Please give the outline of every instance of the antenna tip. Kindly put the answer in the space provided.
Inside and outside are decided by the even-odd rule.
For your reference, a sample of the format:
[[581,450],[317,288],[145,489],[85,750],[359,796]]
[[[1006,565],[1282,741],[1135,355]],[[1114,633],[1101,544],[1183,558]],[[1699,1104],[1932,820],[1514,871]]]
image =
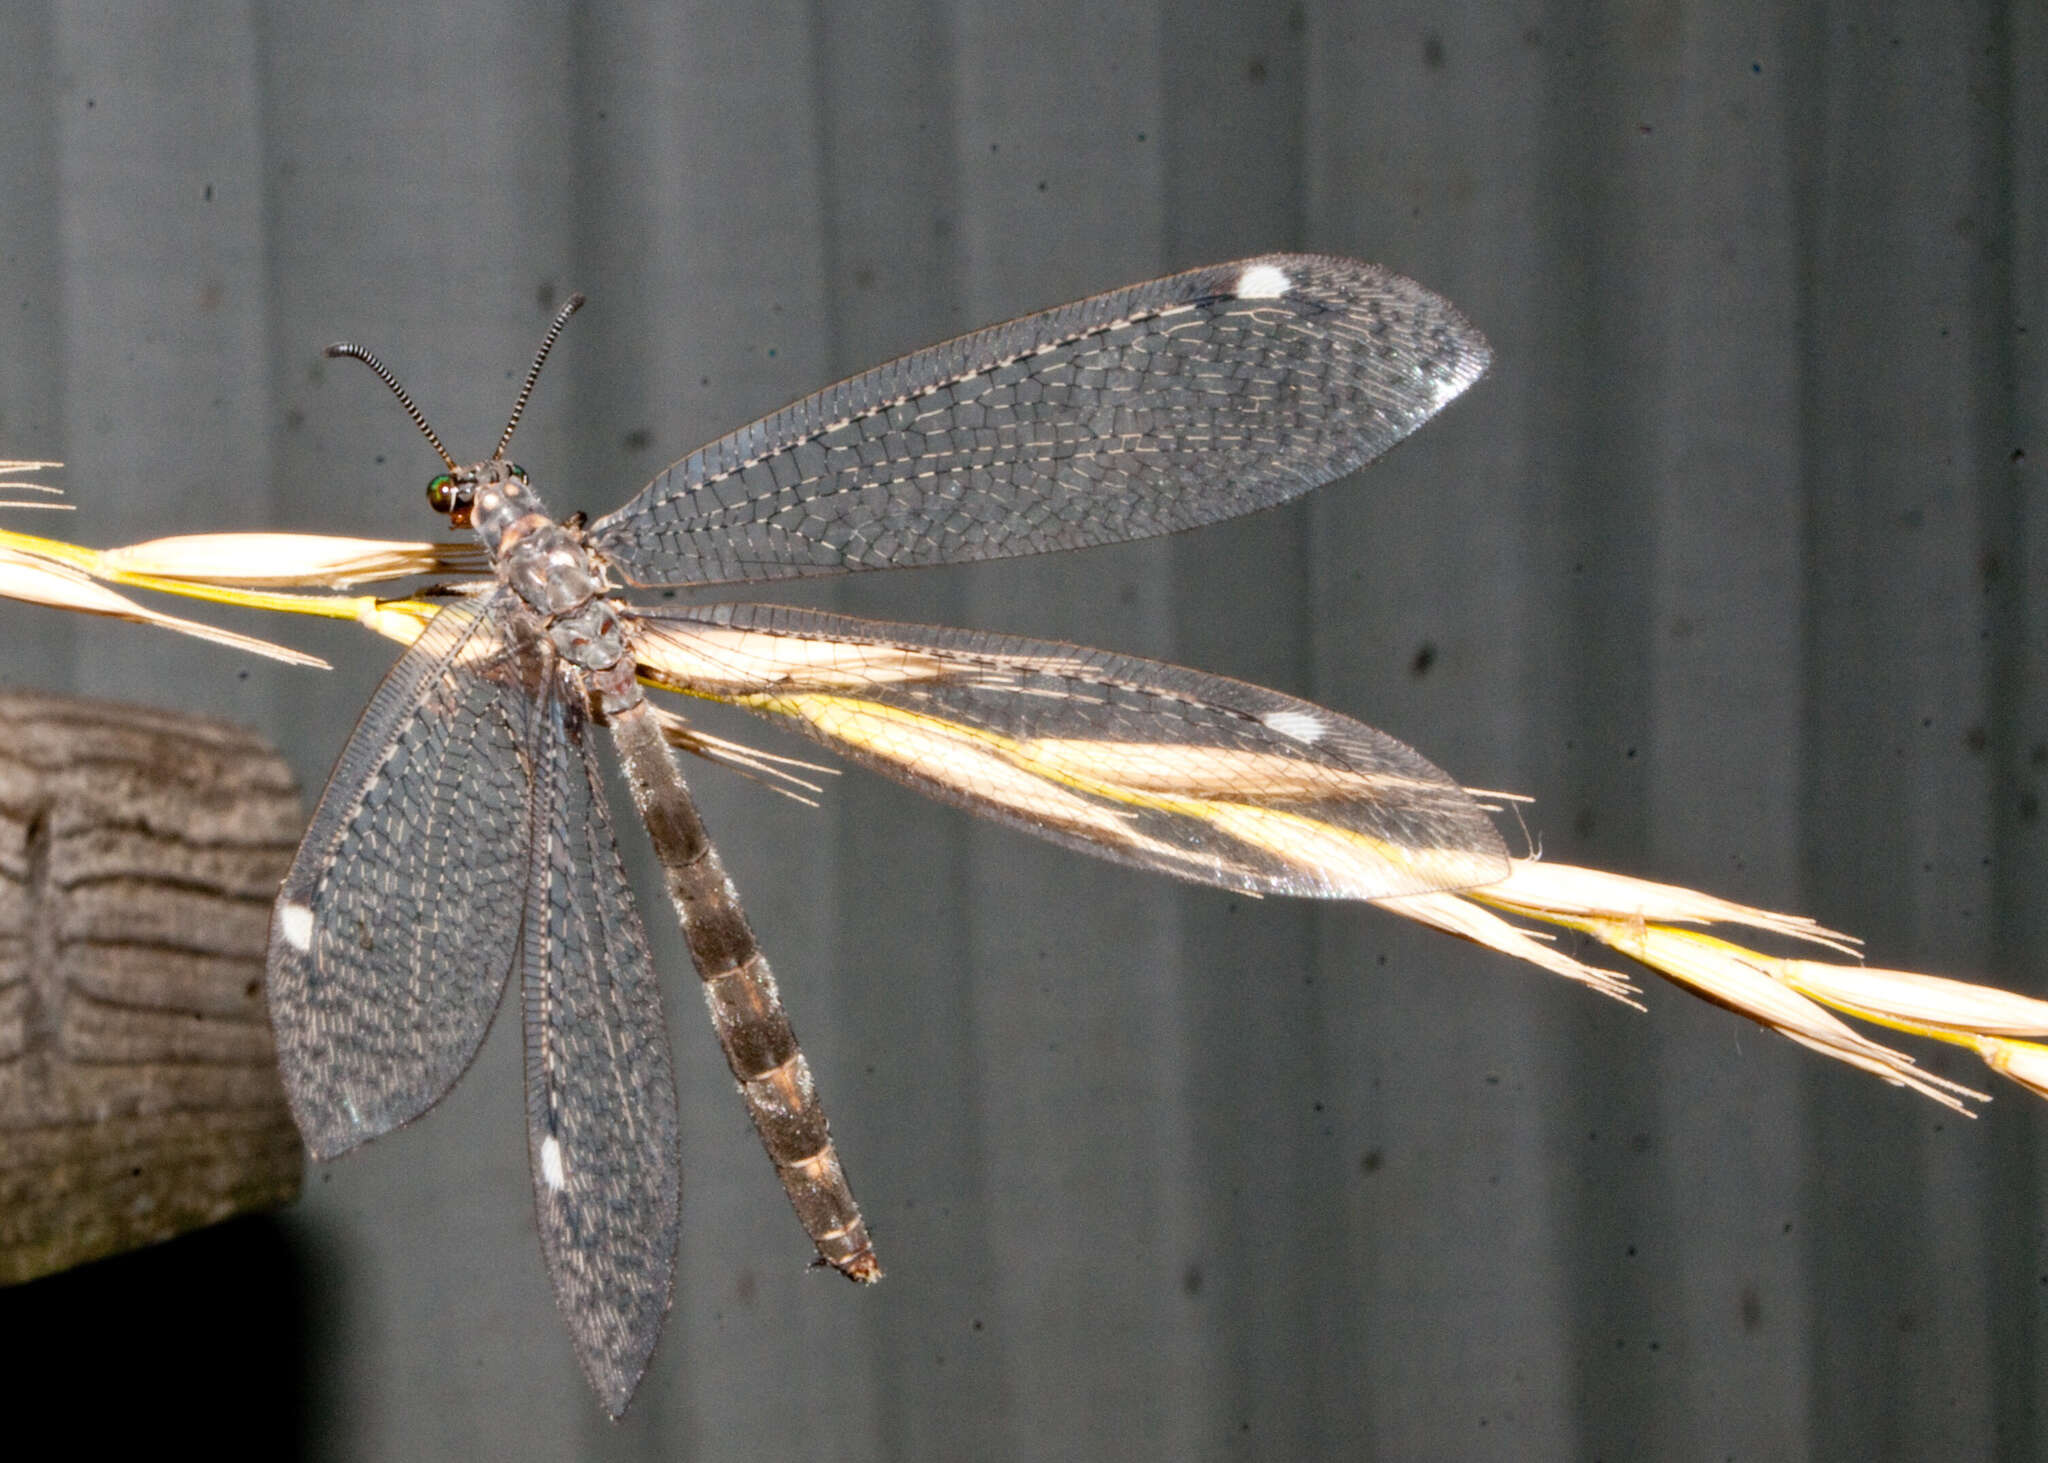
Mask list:
[[331,343],[325,347],[323,353],[326,357],[333,358],[347,357],[353,354],[351,346],[345,342]]
[[587,300],[586,296],[580,291],[571,294],[567,301],[567,310],[572,313],[583,307]]

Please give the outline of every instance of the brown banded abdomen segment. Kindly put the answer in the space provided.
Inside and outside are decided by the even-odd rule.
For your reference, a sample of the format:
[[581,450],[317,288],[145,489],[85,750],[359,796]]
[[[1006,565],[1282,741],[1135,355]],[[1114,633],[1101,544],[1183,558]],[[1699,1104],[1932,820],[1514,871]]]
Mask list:
[[812,1076],[778,996],[771,970],[755,942],[714,851],[706,844],[697,863],[671,872],[670,885],[698,965],[711,1018],[760,1139],[775,1166],[798,1217],[825,1260],[855,1280],[872,1281],[881,1275],[858,1205],[846,1182]]
[[613,716],[612,725],[635,796],[659,858],[704,990],[712,1021],[753,1122],[799,1219],[824,1260],[854,1280],[873,1281],[882,1275],[864,1223],[841,1167],[811,1073],[778,996],[774,977],[651,713],[642,702]]

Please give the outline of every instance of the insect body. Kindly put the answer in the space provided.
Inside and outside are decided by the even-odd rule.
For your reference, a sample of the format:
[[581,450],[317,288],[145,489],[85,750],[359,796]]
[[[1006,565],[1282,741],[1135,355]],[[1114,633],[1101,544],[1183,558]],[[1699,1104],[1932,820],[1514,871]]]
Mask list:
[[496,577],[443,609],[381,685],[343,752],[276,903],[267,987],[287,1089],[311,1152],[330,1158],[418,1116],[447,1092],[476,1052],[509,974],[521,980],[533,1189],[554,1289],[592,1383],[615,1416],[632,1396],[670,1300],[680,1183],[674,1079],[656,975],[618,856],[589,732],[607,728],[662,867],[732,1073],[798,1215],[824,1261],[858,1281],[881,1273],[774,982],[647,700],[642,678],[756,710],[915,787],[1075,849],[1250,892],[1369,898],[1485,883],[1505,871],[1505,853],[1484,810],[1455,782],[1403,744],[1334,712],[1232,680],[1074,646],[747,604],[639,608],[612,587],[696,586],[1006,556],[1149,536],[1276,504],[1376,457],[1478,378],[1485,342],[1444,300],[1376,267],[1314,256],[1271,256],[1160,279],[964,336],[845,381],[690,455],[589,529],[555,521],[505,449],[548,349],[580,297],[558,315],[491,458],[459,468],[389,373],[359,346],[332,347],[377,369],[448,465],[429,502],[485,543]]

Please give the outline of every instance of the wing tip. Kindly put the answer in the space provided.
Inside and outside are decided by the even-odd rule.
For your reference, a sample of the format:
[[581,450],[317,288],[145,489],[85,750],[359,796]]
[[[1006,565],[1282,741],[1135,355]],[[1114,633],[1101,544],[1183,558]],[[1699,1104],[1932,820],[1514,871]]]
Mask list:
[[615,1423],[622,1420],[648,1370],[654,1350],[660,1338],[669,1306],[667,1294],[652,1321],[627,1326],[620,1335],[586,1334],[581,1327],[572,1327],[572,1337],[587,1379],[609,1419]]

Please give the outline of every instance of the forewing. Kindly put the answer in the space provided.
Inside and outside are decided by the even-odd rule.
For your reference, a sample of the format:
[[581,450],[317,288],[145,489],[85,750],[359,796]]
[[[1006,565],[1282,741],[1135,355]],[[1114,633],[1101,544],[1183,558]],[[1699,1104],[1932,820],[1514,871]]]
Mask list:
[[490,1023],[514,959],[526,883],[531,797],[523,746],[546,659],[500,593],[445,607],[387,676],[354,730],[329,781],[274,906],[266,990],[282,1072],[295,1117],[314,1157],[326,1159],[417,1117],[445,1094],[469,1064]]
[[647,1363],[670,1300],[678,1234],[680,1170],[675,1083],[659,988],[643,928],[618,856],[605,794],[588,744],[581,691],[565,679],[550,699],[545,731],[531,745],[540,802],[522,959],[530,1157],[543,1245],[558,1299],[591,1382],[614,1417],[623,1411]]
[[1379,456],[1477,379],[1490,359],[1484,339],[1448,302],[1414,282],[1372,265],[1322,256],[1275,255],[1173,275],[1012,321],[928,348],[835,385],[710,445],[666,469],[632,500],[593,527],[590,541],[626,583],[648,586],[772,579],[830,572],[977,560],[1140,538],[1208,523],[1286,500]]
[[1251,892],[1366,899],[1484,885],[1507,875],[1507,854],[1485,808],[1443,772],[1400,741],[1327,709],[1250,684],[1138,658],[1067,645],[949,628],[884,623],[772,606],[730,604],[636,612],[630,625],[641,671],[663,683],[781,720],[857,761],[948,802],[1099,857]]

